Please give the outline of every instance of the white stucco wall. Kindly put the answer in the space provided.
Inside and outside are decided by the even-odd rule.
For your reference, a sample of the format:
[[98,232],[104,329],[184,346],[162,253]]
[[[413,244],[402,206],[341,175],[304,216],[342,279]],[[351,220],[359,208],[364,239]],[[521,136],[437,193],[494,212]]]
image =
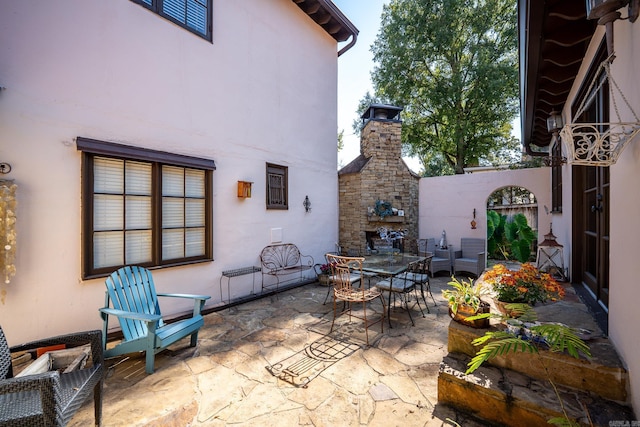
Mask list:
[[[610,168],[610,250],[609,336],[626,365],[630,376],[631,399],[636,415],[640,415],[640,332],[637,327],[640,323],[640,312],[637,301],[640,295],[640,288],[638,284],[640,273],[637,248],[640,241],[640,232],[635,224],[640,216],[640,192],[638,188],[640,181],[640,136],[636,136],[624,150],[615,165]],[[613,76],[636,114],[640,116],[640,86],[637,79],[640,74],[640,23],[631,24],[627,21],[617,21],[615,25],[615,41],[616,57],[611,69]],[[637,121],[619,97],[617,101],[622,121]],[[617,121],[613,106],[610,117]]]
[[[24,1],[2,2],[0,17],[0,85],[7,89],[0,91],[0,161],[11,163],[13,171],[5,177],[18,183],[18,233],[17,274],[9,285],[0,284],[0,322],[11,343],[67,332],[102,327],[98,309],[104,302],[104,279],[81,281],[81,240],[80,153],[76,150],[75,137],[79,136],[216,160],[217,169],[213,174],[213,262],[153,271],[158,291],[212,295],[209,306],[221,303],[219,284],[222,270],[259,264],[259,251],[271,241],[271,228],[282,228],[283,241],[296,243],[302,251],[318,260],[337,242],[337,65],[336,42],[289,0],[214,1],[213,44],[198,37],[130,1],[61,0],[56,2]],[[265,162],[289,166],[289,211],[269,211],[265,208]],[[232,279],[232,298],[252,293],[251,275]],[[237,180],[254,181],[252,198],[244,200],[236,197]],[[189,305],[166,304],[162,310],[168,315],[190,309]],[[307,194],[312,202],[312,212],[305,213],[302,202]],[[260,292],[260,275],[255,276],[255,291]],[[222,293],[227,300],[226,282]]]
[[[550,193],[550,168],[525,169],[476,172],[470,174],[424,178],[420,179],[419,238],[435,238],[438,243],[443,230],[446,230],[447,242],[453,245],[453,250],[459,250],[461,237],[486,238],[486,209],[488,197],[496,190],[508,186],[520,186],[528,189],[535,195],[538,206],[538,217],[539,241],[544,240],[544,234],[548,232],[552,214],[546,215],[544,206],[551,208]],[[476,229],[472,229],[470,224],[476,209]]]
[[[610,167],[610,204],[609,208],[610,244],[609,261],[610,265],[609,282],[608,330],[609,336],[629,373],[629,398],[637,415],[640,408],[640,332],[636,326],[640,323],[640,311],[637,307],[637,299],[640,294],[637,283],[640,272],[636,248],[640,239],[640,232],[634,225],[640,213],[640,193],[637,186],[640,181],[640,137],[636,136],[625,148],[616,163]],[[616,58],[611,67],[613,78],[623,92],[636,114],[640,116],[640,87],[637,82],[637,77],[640,73],[640,59],[637,54],[640,49],[640,26],[637,22],[632,24],[628,21],[616,21],[614,25]],[[604,26],[598,26],[582,65],[563,112],[565,119],[569,117],[572,102],[578,92],[596,52],[605,35]],[[570,234],[572,217],[571,194],[571,165],[563,167],[563,213],[558,216],[558,221]],[[621,121],[635,121],[633,115],[617,91],[614,91]],[[612,103],[610,115],[612,121],[619,121]]]

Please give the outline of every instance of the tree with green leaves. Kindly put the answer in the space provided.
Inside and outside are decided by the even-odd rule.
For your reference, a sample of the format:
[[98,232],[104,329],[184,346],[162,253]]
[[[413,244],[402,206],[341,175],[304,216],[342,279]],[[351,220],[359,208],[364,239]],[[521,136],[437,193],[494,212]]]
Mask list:
[[426,169],[448,169],[457,173],[464,173],[463,167],[478,166],[483,159],[487,164],[500,149],[517,147],[517,141],[511,135],[511,123],[518,113],[517,36],[515,0],[392,0],[384,6],[380,32],[371,48],[376,66],[372,72],[372,78],[375,89],[375,99],[385,99],[395,105],[403,106],[403,142],[409,154],[419,158]]

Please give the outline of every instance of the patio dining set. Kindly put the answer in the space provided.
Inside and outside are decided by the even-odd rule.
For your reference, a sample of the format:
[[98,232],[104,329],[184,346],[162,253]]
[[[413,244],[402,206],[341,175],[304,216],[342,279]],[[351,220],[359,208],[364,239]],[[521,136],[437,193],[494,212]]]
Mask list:
[[[410,297],[425,318],[420,298],[429,313],[429,308],[425,295],[428,294],[436,306],[429,282],[429,275],[444,270],[449,274],[459,272],[467,272],[479,277],[485,267],[484,239],[461,238],[461,250],[454,252],[451,246],[444,248],[436,248],[434,239],[419,239],[417,256],[391,251],[385,254],[368,255],[365,257],[340,255],[331,253],[325,255],[327,263],[331,268],[328,291],[325,303],[332,292],[333,296],[333,313],[332,332],[337,316],[344,314],[362,320],[365,329],[367,346],[369,343],[368,328],[379,322],[383,333],[385,310],[389,328],[393,328],[391,321],[391,309],[398,298],[406,310],[413,326],[415,324],[409,307]],[[368,318],[366,305],[378,299],[382,306],[381,315],[374,319]],[[355,312],[351,306],[355,303],[362,303],[362,310]],[[371,286],[371,278],[377,278],[375,285]],[[386,304],[384,296],[385,292],[387,296]]]

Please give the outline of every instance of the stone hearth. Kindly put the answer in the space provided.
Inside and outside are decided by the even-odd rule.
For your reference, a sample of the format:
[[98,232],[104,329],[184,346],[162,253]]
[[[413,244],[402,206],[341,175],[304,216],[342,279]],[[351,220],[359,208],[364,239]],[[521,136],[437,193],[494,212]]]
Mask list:
[[[402,159],[401,152],[401,131],[402,125],[399,116],[401,108],[385,105],[372,104],[363,115],[360,155],[338,172],[339,178],[339,242],[344,252],[363,255],[367,253],[367,237],[371,246],[371,238],[378,234],[378,229],[382,227],[394,231],[404,231],[406,235],[402,242],[397,242],[396,247],[400,246],[407,252],[417,252],[416,242],[418,235],[418,196],[420,176],[411,171]],[[376,201],[381,201],[391,205],[394,214],[387,216],[376,215]]]

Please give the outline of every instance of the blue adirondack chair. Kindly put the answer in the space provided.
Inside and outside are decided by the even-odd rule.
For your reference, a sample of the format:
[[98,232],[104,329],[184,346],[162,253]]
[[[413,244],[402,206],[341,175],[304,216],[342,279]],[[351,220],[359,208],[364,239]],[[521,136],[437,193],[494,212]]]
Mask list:
[[[105,307],[100,309],[101,316],[103,320],[103,345],[105,358],[142,351],[146,352],[146,372],[150,374],[154,372],[154,360],[156,354],[177,341],[190,335],[192,348],[197,344],[198,330],[203,326],[204,322],[201,312],[206,300],[211,296],[199,295],[156,293],[155,287],[151,273],[148,269],[136,266],[125,266],[110,275],[106,280]],[[165,323],[162,318],[158,301],[158,297],[190,298],[194,300],[193,316],[189,318],[170,323]],[[107,343],[108,321],[110,316],[116,316],[119,321],[124,339],[113,348],[107,350]]]

